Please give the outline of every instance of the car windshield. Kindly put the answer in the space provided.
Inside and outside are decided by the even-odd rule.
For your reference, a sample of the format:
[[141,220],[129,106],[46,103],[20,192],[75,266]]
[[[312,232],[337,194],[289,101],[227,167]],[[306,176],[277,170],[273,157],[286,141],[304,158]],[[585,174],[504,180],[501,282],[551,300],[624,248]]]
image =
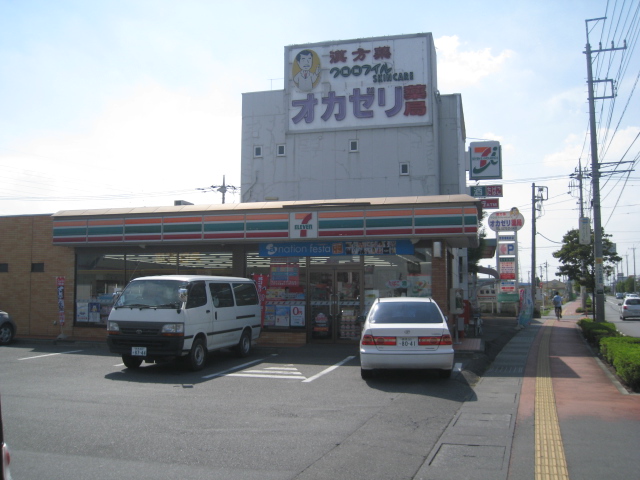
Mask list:
[[158,307],[173,308],[179,306],[181,303],[179,296],[179,289],[184,286],[184,282],[173,280],[139,280],[129,284],[119,297],[114,306],[116,307]]
[[627,299],[626,302],[627,305],[640,305],[640,298],[630,298],[632,299]]
[[382,302],[375,305],[370,317],[370,322],[377,324],[419,323],[436,324],[444,321],[441,313],[438,308],[434,303],[418,302]]

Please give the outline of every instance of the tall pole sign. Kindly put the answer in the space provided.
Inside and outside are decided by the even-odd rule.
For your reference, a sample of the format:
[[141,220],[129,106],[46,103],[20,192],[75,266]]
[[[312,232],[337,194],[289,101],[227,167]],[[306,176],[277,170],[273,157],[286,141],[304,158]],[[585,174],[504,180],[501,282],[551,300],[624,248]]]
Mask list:
[[497,268],[499,275],[499,284],[497,298],[499,302],[518,302],[518,264],[517,231],[521,229],[524,225],[524,218],[517,208],[514,208],[509,211],[500,211],[492,213],[489,217],[488,224],[489,228],[496,232],[497,244]]

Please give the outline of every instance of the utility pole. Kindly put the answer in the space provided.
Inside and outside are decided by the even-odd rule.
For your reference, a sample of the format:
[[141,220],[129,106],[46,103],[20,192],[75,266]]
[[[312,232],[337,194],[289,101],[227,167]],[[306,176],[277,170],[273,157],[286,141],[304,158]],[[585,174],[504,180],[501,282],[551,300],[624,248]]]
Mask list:
[[223,179],[222,185],[213,185],[209,187],[202,188],[198,188],[197,190],[208,191],[216,191],[222,193],[222,204],[225,204],[225,196],[228,191],[235,191],[239,190],[239,187],[228,185],[226,185],[224,174]]
[[536,191],[536,187],[535,183],[532,183],[532,247],[531,266],[532,264],[531,273],[531,284],[532,300],[534,307],[534,315],[535,317],[536,295],[536,239],[536,211],[541,210],[541,206],[537,203],[548,199],[548,191],[547,187],[538,186]]
[[545,274],[546,292],[546,296],[548,299],[549,295],[549,291],[548,272],[548,263],[549,262],[545,261]]
[[633,285],[633,293],[637,293],[636,286],[636,260],[635,251],[636,249],[635,244],[633,248],[632,247],[633,253],[633,264],[634,268]]
[[[584,209],[583,186],[583,178],[590,176],[586,171],[582,169],[581,160],[579,162],[578,172],[570,175],[573,178],[578,179],[579,197],[579,225],[582,226],[584,222],[586,226],[590,221],[584,217]],[[586,311],[586,287],[581,284],[580,287],[580,292],[581,304],[583,311]],[[582,279],[586,278],[586,262],[583,260],[581,268]],[[586,240],[590,241],[590,232]]]
[[[594,318],[595,322],[605,322],[604,272],[601,217],[600,193],[599,180],[600,175],[598,157],[598,150],[595,111],[595,99],[613,98],[613,80],[594,80],[592,69],[592,53],[598,53],[626,49],[626,40],[623,47],[615,48],[612,41],[612,48],[606,49],[600,48],[592,51],[589,42],[589,22],[603,20],[607,17],[598,18],[585,20],[587,42],[585,51],[587,63],[590,130],[591,145],[593,199],[592,203],[594,222],[594,256],[595,284],[594,299],[595,303]],[[610,82],[612,89],[612,96],[594,97],[594,82]]]

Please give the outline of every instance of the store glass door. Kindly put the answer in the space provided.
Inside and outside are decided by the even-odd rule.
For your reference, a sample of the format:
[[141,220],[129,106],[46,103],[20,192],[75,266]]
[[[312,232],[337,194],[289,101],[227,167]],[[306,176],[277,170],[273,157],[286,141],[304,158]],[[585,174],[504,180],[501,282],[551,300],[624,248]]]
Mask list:
[[311,327],[310,337],[312,342],[353,342],[359,340],[361,324],[357,321],[362,308],[361,299],[362,277],[360,269],[332,267],[325,267],[319,268],[311,268],[309,272],[308,296],[309,300],[309,316],[308,323]]

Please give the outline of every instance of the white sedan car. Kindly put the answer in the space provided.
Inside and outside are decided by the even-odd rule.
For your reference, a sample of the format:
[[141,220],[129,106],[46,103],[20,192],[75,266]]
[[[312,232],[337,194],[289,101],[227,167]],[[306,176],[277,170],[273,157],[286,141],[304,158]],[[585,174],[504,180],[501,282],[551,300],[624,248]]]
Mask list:
[[454,355],[451,335],[445,318],[435,301],[430,298],[414,297],[395,297],[376,300],[368,314],[362,332],[360,348],[361,375],[363,379],[371,378],[375,369],[438,369],[441,378],[449,378],[453,369]]
[[640,318],[640,298],[635,297],[627,296],[624,300],[620,307],[620,319],[625,320],[628,318]]

